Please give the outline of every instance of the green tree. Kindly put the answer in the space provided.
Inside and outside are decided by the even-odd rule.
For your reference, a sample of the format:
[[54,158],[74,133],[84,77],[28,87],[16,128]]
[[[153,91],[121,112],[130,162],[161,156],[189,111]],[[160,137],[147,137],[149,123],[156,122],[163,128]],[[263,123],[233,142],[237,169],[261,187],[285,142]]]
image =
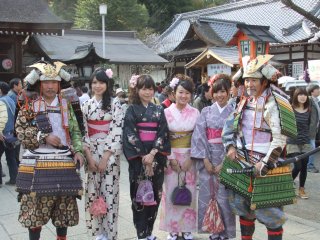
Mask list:
[[149,16],[150,16],[149,23],[148,25],[156,30],[156,31],[161,32],[163,31],[170,25],[175,14],[193,10],[192,4],[192,0],[174,0],[176,1],[168,0],[139,0],[137,1],[145,5],[148,10]]
[[119,31],[124,30],[134,30],[138,31],[146,27],[148,19],[148,14],[147,10],[144,5],[138,4],[136,0],[110,0],[106,1],[96,0],[78,0],[76,9],[75,22],[75,26],[79,28],[90,29],[101,29],[102,24],[101,22],[101,18],[99,14],[99,5],[102,3],[106,3],[108,8],[106,19],[106,30],[115,30]]
[[75,12],[77,0],[50,0],[52,1],[48,1],[50,7],[55,14],[66,20],[73,21],[74,21]]
[[228,0],[173,0],[175,1],[169,0],[139,0],[137,1],[145,5],[148,11],[150,17],[148,26],[153,28],[159,32],[163,32],[171,24],[175,14],[187,12],[209,7],[223,4],[228,2]]

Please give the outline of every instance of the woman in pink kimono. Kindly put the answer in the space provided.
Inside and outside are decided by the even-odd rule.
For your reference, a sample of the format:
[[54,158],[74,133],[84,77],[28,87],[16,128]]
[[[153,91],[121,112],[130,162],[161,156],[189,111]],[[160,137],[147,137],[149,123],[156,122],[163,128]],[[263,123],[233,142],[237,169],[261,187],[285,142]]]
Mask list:
[[[184,239],[194,239],[191,233],[197,231],[196,192],[196,171],[195,164],[190,158],[190,154],[191,136],[197,120],[200,114],[198,110],[189,105],[194,89],[194,85],[191,79],[183,75],[179,75],[171,81],[170,85],[174,90],[176,102],[171,105],[165,111],[165,115],[167,120],[170,133],[171,151],[171,155],[168,157],[169,163],[165,172],[164,191],[162,197],[162,206],[160,218],[160,229],[169,232],[167,239],[170,240],[175,240],[178,238],[178,234],[181,232]],[[178,177],[180,178],[180,182],[185,180],[186,186],[192,194],[192,200],[190,206],[183,206],[173,205],[171,198],[174,188],[178,186]]]
[[[219,174],[225,154],[221,136],[223,127],[228,116],[233,112],[234,108],[232,104],[228,104],[228,102],[230,95],[231,80],[229,76],[224,74],[219,74],[212,85],[212,91],[215,102],[212,106],[207,107],[203,109],[199,118],[196,124],[192,138],[191,147],[191,158],[196,161],[197,171],[198,169],[199,185],[198,208],[198,233],[205,233],[206,228],[202,229],[204,217],[211,199],[216,200],[220,213],[220,217],[224,226],[224,230],[217,228],[211,230],[209,238],[211,240],[222,240],[234,238],[236,234],[235,217],[231,210],[228,200],[228,193],[224,186],[219,183]],[[216,213],[218,211],[212,211]]]

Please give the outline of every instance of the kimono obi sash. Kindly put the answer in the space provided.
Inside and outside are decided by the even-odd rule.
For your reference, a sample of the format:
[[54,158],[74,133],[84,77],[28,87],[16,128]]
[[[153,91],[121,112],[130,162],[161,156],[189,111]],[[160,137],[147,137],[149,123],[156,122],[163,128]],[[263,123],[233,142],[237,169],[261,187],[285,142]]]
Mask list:
[[221,144],[222,142],[222,136],[221,138],[222,133],[222,129],[208,128],[207,127],[206,132],[207,138],[209,143],[216,144]]
[[109,132],[110,122],[112,121],[102,120],[88,120],[88,133],[89,137],[93,136],[93,135],[101,133],[104,134],[108,134]]
[[191,139],[193,131],[186,131],[184,132],[170,132],[170,136],[171,146],[173,148],[190,148],[191,146]]
[[158,122],[141,122],[136,124],[138,125],[137,126],[140,139],[143,142],[150,142],[155,140],[157,135]]

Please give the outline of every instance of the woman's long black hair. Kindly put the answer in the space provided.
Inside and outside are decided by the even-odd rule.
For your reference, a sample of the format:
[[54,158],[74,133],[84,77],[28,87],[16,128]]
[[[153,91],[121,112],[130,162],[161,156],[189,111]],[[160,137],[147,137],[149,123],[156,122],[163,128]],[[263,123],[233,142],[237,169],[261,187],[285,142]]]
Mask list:
[[109,110],[111,107],[111,100],[113,89],[114,80],[113,79],[108,77],[106,73],[106,69],[100,67],[96,69],[95,70],[91,76],[91,80],[90,84],[92,84],[93,79],[95,78],[99,81],[107,84],[107,88],[102,97],[102,109],[105,110]]

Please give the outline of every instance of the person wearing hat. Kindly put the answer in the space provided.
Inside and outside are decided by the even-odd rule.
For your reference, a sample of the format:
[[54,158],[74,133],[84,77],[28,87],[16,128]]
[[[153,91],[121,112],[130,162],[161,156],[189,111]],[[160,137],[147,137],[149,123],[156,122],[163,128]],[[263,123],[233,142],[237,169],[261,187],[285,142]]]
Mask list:
[[[39,240],[42,227],[51,219],[53,224],[56,228],[57,240],[66,240],[67,228],[78,224],[79,216],[76,197],[81,194],[81,190],[63,189],[66,184],[63,179],[67,178],[68,181],[82,189],[80,176],[76,172],[76,163],[83,164],[81,136],[79,128],[73,110],[67,100],[61,97],[60,90],[61,79],[70,80],[70,75],[62,68],[64,64],[57,62],[53,65],[46,63],[38,63],[31,66],[35,68],[25,78],[26,84],[29,88],[40,84],[40,96],[32,102],[27,99],[18,114],[16,125],[17,136],[26,150],[22,157],[17,178],[17,188],[20,198],[20,211],[18,219],[22,226],[29,229],[29,240]],[[68,176],[64,178],[59,175],[59,171]],[[35,185],[37,179],[41,183],[39,187]],[[40,170],[42,170],[42,174],[47,174],[41,179]]]
[[[237,161],[242,158],[254,166],[256,175],[260,175],[263,170],[267,167],[268,162],[272,160],[270,156],[276,148],[284,149],[286,142],[286,136],[282,134],[281,129],[279,112],[275,98],[272,93],[273,88],[271,87],[276,81],[279,72],[273,67],[266,63],[273,55],[261,55],[251,61],[239,71],[233,79],[237,81],[243,80],[245,92],[240,101],[235,112],[230,115],[224,126],[222,134],[222,140],[226,150],[226,157],[232,160]],[[286,217],[281,207],[276,207],[260,208],[255,210],[251,210],[249,201],[233,189],[230,190],[229,199],[230,205],[234,213],[240,216],[241,239],[251,240],[255,229],[255,218],[266,226],[268,235],[268,240],[278,240],[282,239],[283,230],[282,225],[286,222]]]

